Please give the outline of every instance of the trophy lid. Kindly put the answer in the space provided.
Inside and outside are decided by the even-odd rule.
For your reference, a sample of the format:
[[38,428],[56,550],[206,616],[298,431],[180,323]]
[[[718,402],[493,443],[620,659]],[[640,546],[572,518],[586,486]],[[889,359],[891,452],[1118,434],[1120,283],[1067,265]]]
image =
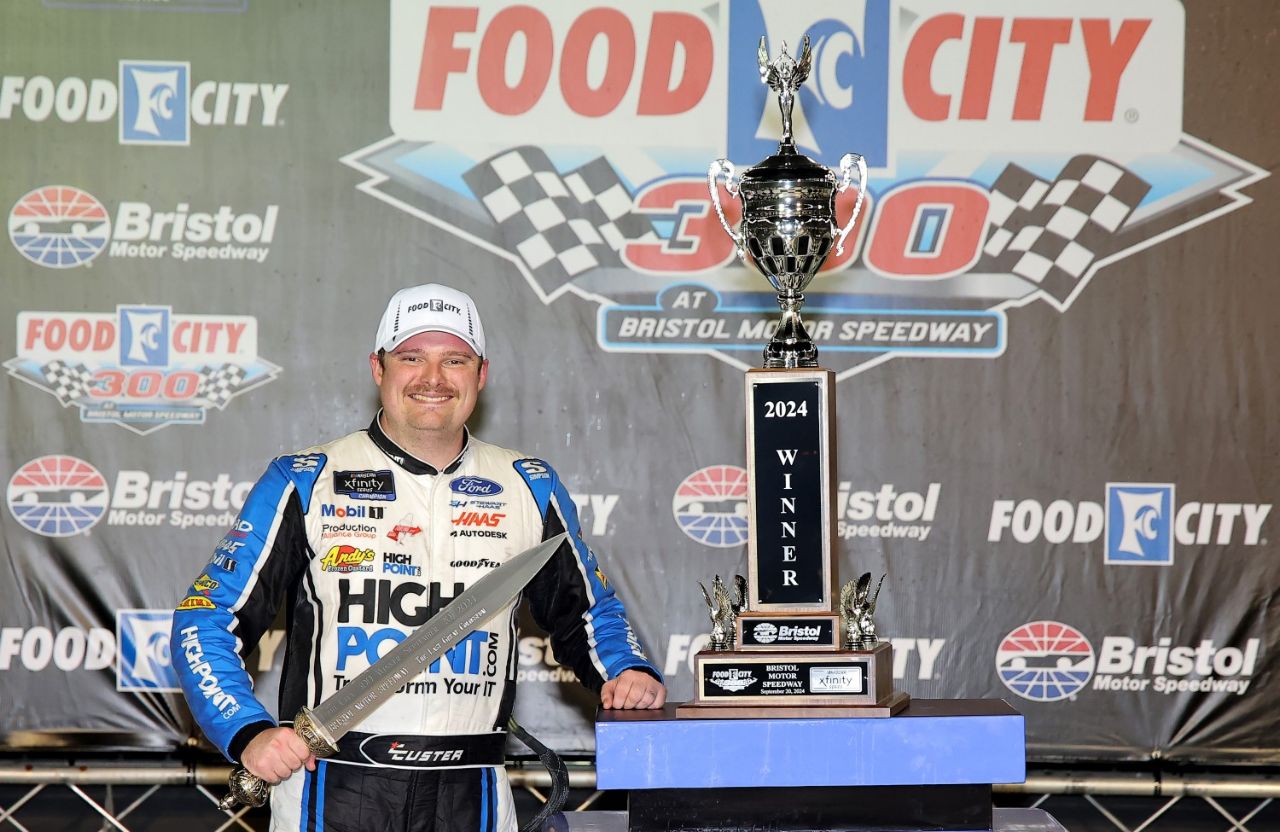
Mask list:
[[834,174],[826,167],[807,156],[797,151],[793,143],[783,142],[776,153],[744,171],[741,176],[742,187],[758,184],[782,181],[813,181],[834,182]]

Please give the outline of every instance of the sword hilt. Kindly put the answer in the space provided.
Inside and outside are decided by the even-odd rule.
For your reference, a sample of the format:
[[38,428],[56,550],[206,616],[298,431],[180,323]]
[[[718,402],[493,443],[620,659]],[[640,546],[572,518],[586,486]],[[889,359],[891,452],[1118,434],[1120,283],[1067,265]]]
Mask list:
[[[240,765],[234,769],[228,779],[229,793],[217,804],[220,809],[229,811],[239,804],[258,808],[266,803],[270,792],[270,785]],[[303,707],[294,718],[293,730],[306,744],[311,753],[320,758],[332,756],[338,749],[325,727],[315,719],[310,709]]]

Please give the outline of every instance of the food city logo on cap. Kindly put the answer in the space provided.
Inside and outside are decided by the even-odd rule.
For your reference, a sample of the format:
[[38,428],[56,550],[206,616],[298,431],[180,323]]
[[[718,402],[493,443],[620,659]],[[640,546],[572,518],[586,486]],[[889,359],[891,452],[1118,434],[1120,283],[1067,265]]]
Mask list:
[[427,284],[401,289],[392,296],[379,323],[374,350],[393,350],[410,337],[421,332],[434,331],[450,333],[464,340],[479,357],[485,357],[485,336],[478,310],[469,295],[452,287],[436,284]]
[[105,252],[108,258],[175,261],[185,263],[196,261],[244,261],[263,264],[269,256],[279,218],[279,205],[269,204],[261,211],[243,211],[226,204],[205,210],[195,209],[186,201],[167,206],[133,200],[120,200],[116,207],[114,223],[105,205],[86,190],[66,185],[48,185],[35,188],[17,199],[9,214],[9,236],[17,251],[34,264],[53,269],[92,268],[95,258]]
[[[605,351],[702,353],[744,369],[754,364],[779,320],[774,291],[739,261],[713,207],[705,175],[716,135],[730,160],[745,167],[776,151],[781,125],[775,99],[759,80],[756,49],[763,33],[770,56],[810,39],[813,71],[796,96],[796,142],[802,152],[833,168],[846,151],[863,154],[872,171],[864,206],[843,253],[828,258],[804,314],[823,361],[842,380],[897,356],[996,359],[1008,348],[1007,318],[1030,303],[1066,312],[1097,275],[1121,260],[1250,203],[1246,190],[1269,172],[1182,131],[1185,12],[1176,0],[1044,0],[1032,11],[1020,0],[816,0],[802,4],[734,0],[697,7],[671,0],[625,8],[604,16],[583,2],[530,6],[504,0],[448,7],[392,0],[390,19],[389,136],[341,160],[368,177],[357,189],[511,263],[535,298],[548,305],[570,294],[598,306],[595,337]],[[849,217],[857,188],[837,197],[837,218]],[[739,203],[721,190],[729,224],[740,220]]]
[[714,548],[727,548],[741,545],[747,542],[749,525],[747,471],[739,466],[725,465],[713,465],[698,470],[686,477],[677,488],[673,497],[672,509],[675,520],[683,532],[695,541]]
[[76,407],[85,423],[114,423],[143,436],[172,424],[203,424],[211,410],[224,410],[233,399],[278,377],[280,368],[257,355],[257,318],[235,315],[175,314],[169,306],[120,306],[112,313],[25,311],[17,314],[18,356],[3,363],[11,375],[54,396],[65,407]]

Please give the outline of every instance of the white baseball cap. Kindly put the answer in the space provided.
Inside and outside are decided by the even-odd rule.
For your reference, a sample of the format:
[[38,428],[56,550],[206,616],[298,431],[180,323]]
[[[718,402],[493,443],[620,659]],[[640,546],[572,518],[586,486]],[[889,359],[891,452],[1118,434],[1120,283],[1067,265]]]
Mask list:
[[383,315],[377,331],[375,350],[391,351],[410,337],[422,332],[437,331],[455,335],[467,343],[480,358],[485,357],[485,338],[477,308],[469,295],[451,287],[433,283],[402,289],[392,296]]

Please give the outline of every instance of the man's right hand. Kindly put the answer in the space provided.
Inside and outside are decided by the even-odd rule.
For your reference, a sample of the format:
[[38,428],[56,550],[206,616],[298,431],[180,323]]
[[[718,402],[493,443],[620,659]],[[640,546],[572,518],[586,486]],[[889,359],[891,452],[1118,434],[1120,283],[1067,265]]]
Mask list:
[[276,785],[304,766],[310,771],[315,771],[316,759],[305,743],[291,728],[278,727],[261,732],[249,742],[241,756],[241,763],[250,773],[272,785]]

